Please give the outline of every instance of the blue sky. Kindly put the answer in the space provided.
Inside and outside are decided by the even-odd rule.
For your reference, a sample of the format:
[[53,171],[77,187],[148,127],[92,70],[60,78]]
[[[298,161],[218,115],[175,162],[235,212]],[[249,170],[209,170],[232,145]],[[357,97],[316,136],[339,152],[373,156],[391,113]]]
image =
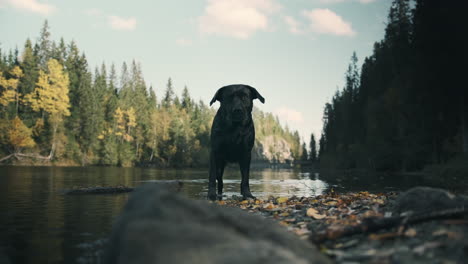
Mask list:
[[168,77],[172,78],[177,94],[187,85],[193,98],[208,102],[219,87],[230,84],[243,83],[255,87],[266,99],[264,106],[256,100],[255,104],[262,110],[275,113],[283,123],[299,131],[304,140],[308,141],[312,131],[318,138],[322,125],[323,106],[344,83],[344,75],[353,51],[357,52],[360,65],[366,56],[371,54],[374,41],[382,40],[390,0],[179,0],[165,1],[143,0],[124,1],[118,0],[92,0],[70,1],[48,0],[0,0],[0,47],[4,50],[22,48],[26,39],[37,40],[44,19],[48,19],[53,39],[58,40],[61,36],[68,42],[75,39],[80,50],[85,52],[91,68],[104,63],[115,63],[118,70],[124,61],[129,62],[134,59],[141,63],[145,80],[154,87],[159,97],[163,94]]

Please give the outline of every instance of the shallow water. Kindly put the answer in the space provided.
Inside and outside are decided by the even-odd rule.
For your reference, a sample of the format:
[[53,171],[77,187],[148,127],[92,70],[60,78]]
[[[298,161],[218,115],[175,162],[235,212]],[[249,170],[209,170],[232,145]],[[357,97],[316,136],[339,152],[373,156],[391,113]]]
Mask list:
[[[128,194],[104,195],[63,195],[61,191],[75,187],[123,185],[134,187],[149,182],[183,181],[182,192],[194,199],[206,198],[207,174],[206,170],[163,170],[142,168],[76,167],[0,167],[0,254],[7,254],[13,263],[82,263],[93,259],[93,255],[109,232],[114,218],[118,215],[128,198]],[[310,174],[291,170],[264,170],[251,172],[251,190],[258,198],[270,195],[285,196],[306,196],[319,195],[327,189],[328,185]],[[240,172],[227,170],[224,178],[225,192],[226,196],[239,195],[240,185]]]
[[[0,167],[0,263],[2,263],[2,255],[8,255],[12,263],[97,263],[99,252],[111,228],[113,220],[120,212],[130,194],[96,195],[63,195],[62,191],[76,187],[124,185],[132,187],[151,182],[183,181],[182,193],[194,199],[205,199],[207,189],[207,170],[165,170],[145,168],[83,167]],[[331,177],[321,177],[316,173],[303,172],[295,170],[270,170],[251,171],[250,183],[253,194],[258,197],[277,196],[310,196],[319,195],[333,187],[338,190],[371,190],[375,191],[403,189],[415,184],[414,179],[406,180],[398,178],[381,178],[377,177],[357,178],[346,176],[342,179]],[[240,187],[240,173],[236,170],[226,170],[224,178],[225,196],[239,195]]]

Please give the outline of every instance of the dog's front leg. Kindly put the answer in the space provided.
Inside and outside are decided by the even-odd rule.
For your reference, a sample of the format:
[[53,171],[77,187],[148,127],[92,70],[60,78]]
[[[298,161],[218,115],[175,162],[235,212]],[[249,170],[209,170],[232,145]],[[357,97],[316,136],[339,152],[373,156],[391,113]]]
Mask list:
[[249,175],[250,169],[251,155],[249,152],[248,154],[243,156],[239,162],[241,174],[242,175],[241,186],[241,194],[243,197],[243,199],[247,199],[251,198],[252,199],[257,199],[251,194],[249,184]]
[[210,163],[209,176],[208,193],[207,198],[211,200],[216,200],[217,196],[216,193],[216,186],[217,170],[217,166],[216,157],[212,151],[210,155]]
[[217,164],[216,172],[218,189],[217,188],[218,197],[221,201],[222,198],[223,188],[223,176],[224,170],[226,163],[223,161],[218,161]]

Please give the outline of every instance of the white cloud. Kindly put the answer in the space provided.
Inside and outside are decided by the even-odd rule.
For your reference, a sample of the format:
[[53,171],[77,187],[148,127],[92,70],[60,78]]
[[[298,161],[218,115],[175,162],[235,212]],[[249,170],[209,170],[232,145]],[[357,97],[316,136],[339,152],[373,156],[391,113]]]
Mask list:
[[112,28],[118,30],[132,31],[133,30],[136,28],[137,21],[136,19],[132,17],[128,18],[124,18],[117,16],[113,15],[109,15],[108,18],[108,22],[111,27]]
[[[137,21],[135,17],[124,18],[119,16],[113,15],[109,15],[107,14],[101,10],[96,8],[91,8],[83,11],[84,14],[90,17],[92,17],[99,20],[99,21],[103,20],[107,20],[107,23],[112,29],[126,31],[130,31],[135,30],[137,25]],[[93,27],[97,27],[99,23],[94,22]]]
[[290,16],[285,16],[284,19],[285,23],[288,25],[289,29],[290,32],[297,35],[299,34],[303,34],[304,33],[303,29],[302,29],[300,24],[297,20]]
[[179,38],[176,40],[176,44],[179,46],[190,46],[192,44],[192,40],[185,38]]
[[58,9],[55,6],[48,4],[38,2],[38,0],[4,0],[0,2],[2,6],[6,6],[8,4],[12,7],[18,9],[25,10],[31,12],[40,14],[44,15],[48,15],[52,13]]
[[347,0],[319,0],[319,2],[327,4],[341,3],[342,2],[349,1]]
[[330,34],[340,36],[353,36],[357,33],[351,28],[351,23],[344,20],[338,15],[332,11],[328,9],[314,9],[310,11],[303,11],[303,15],[310,21],[310,29],[316,33],[325,34]]
[[205,8],[205,13],[197,19],[200,32],[204,34],[214,34],[242,39],[247,39],[253,34],[258,31],[266,31],[271,28],[269,20],[269,16],[275,13],[280,9],[280,5],[274,0],[207,0],[207,5]]
[[375,0],[318,0],[318,2],[326,4],[333,4],[338,3],[349,2],[353,1],[358,2],[364,4],[366,4],[371,3],[377,1]]
[[86,9],[84,13],[89,16],[93,16],[98,17],[103,15],[102,11],[98,9],[94,8],[90,8],[92,9]]
[[274,114],[276,114],[280,120],[284,120],[285,121],[289,124],[301,124],[305,121],[304,120],[302,113],[296,110],[283,106],[274,111]]

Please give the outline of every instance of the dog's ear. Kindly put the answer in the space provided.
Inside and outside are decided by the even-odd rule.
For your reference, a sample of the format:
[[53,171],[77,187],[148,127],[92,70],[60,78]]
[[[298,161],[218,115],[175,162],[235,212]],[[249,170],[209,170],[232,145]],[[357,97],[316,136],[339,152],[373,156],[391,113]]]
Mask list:
[[259,92],[254,88],[250,86],[247,86],[250,90],[252,94],[252,100],[257,99],[258,99],[263,103],[265,103],[265,100]]
[[215,94],[211,101],[210,102],[210,106],[216,101],[217,101],[221,102],[222,98],[222,92],[224,87],[223,87],[219,89],[218,90]]

